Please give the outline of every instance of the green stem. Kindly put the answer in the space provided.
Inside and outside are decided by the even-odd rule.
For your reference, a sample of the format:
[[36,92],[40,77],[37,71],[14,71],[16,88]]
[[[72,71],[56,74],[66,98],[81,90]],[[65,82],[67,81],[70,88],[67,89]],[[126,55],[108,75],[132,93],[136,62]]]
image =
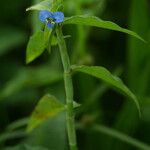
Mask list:
[[68,138],[69,142],[70,150],[77,150],[76,138],[75,127],[74,115],[73,106],[73,87],[71,73],[71,69],[69,57],[68,55],[65,41],[63,37],[62,31],[60,27],[57,27],[56,32],[57,35],[59,48],[64,70],[64,80],[66,95],[67,111],[66,116],[67,122],[67,126]]

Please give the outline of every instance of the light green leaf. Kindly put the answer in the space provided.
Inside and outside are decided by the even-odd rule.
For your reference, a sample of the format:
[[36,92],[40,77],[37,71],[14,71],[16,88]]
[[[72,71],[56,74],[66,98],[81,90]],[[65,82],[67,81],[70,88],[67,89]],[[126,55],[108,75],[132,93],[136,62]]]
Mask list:
[[73,107],[76,108],[80,107],[82,105],[78,103],[74,101],[73,101]]
[[30,63],[31,62],[38,57],[43,53],[46,47],[46,45],[47,41],[46,43],[44,32],[40,31],[36,33],[31,37],[27,46],[26,55],[26,63]]
[[62,10],[61,9],[63,8],[63,0],[53,0],[53,4],[50,10],[51,12],[55,12],[60,10],[61,12]]
[[137,107],[140,114],[141,114],[140,111],[140,107],[138,101],[136,97],[124,84],[121,80],[121,79],[113,75],[106,69],[104,67],[94,66],[88,67],[90,66],[76,66],[72,68],[74,69],[72,70],[85,73],[100,79],[108,84],[112,87],[125,95],[134,101]]
[[44,96],[40,99],[40,100],[32,114],[30,119],[29,122],[27,129],[28,132],[32,131],[35,128],[49,118],[51,118],[55,116],[59,113],[63,111],[64,109],[65,111],[65,105],[58,101],[54,96],[48,94]]
[[50,7],[52,7],[52,0],[45,0],[37,4],[35,4],[35,5],[30,7],[26,9],[26,11],[33,10],[50,10]]
[[98,27],[111,30],[117,31],[121,32],[126,33],[137,38],[138,39],[142,40],[144,42],[146,41],[142,38],[136,33],[127,29],[123,28],[116,24],[110,21],[105,21],[99,18],[94,16],[78,15],[79,16],[74,16],[66,18],[64,22],[64,24],[74,24],[85,25]]
[[54,12],[58,10],[62,5],[62,0],[56,0],[58,1],[54,0],[56,1],[50,0],[45,0],[37,4],[26,9],[26,11],[33,10],[48,10],[52,12]]

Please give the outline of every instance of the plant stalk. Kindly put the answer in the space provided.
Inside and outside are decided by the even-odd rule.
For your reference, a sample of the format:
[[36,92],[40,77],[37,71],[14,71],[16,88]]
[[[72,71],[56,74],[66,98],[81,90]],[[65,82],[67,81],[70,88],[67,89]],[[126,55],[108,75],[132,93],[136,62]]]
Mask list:
[[70,60],[67,51],[67,49],[65,41],[63,37],[63,33],[62,32],[61,27],[58,26],[56,30],[56,34],[57,34],[59,48],[61,57],[64,70],[64,80],[66,96],[67,111],[66,114],[67,128],[68,138],[69,142],[70,150],[77,150],[76,134],[75,129],[75,123],[73,105],[73,86],[71,72]]

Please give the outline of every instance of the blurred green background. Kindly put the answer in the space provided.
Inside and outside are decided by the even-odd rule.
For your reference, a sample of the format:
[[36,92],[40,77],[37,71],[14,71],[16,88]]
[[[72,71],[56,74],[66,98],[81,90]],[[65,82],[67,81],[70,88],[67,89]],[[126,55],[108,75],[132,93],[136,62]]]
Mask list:
[[[150,145],[150,48],[149,44],[150,36],[150,10],[150,2],[146,0],[69,0],[64,0],[64,6],[65,16],[84,14],[95,15],[105,20],[113,21],[123,27],[128,28],[136,32],[149,42],[146,44],[124,34],[118,32],[80,26],[72,26],[68,25],[64,27],[64,34],[72,37],[66,39],[72,64],[81,64],[103,66],[110,70],[114,74],[121,77],[123,80],[138,98],[142,109],[142,117],[139,118],[136,108],[133,103],[127,100],[119,94],[113,91],[106,85],[91,77],[82,74],[74,75],[75,99],[83,106],[76,111],[76,121],[81,124],[87,124],[91,123],[96,124],[103,125],[135,138],[142,142]],[[19,150],[30,149],[36,147],[42,150],[40,147],[44,147],[50,150],[68,150],[67,143],[64,113],[47,121],[38,128],[34,130],[31,134],[27,135],[25,131],[27,120],[39,99],[46,93],[50,93],[56,95],[60,100],[65,101],[62,73],[62,68],[57,46],[53,47],[50,55],[46,52],[32,63],[28,65],[25,64],[25,56],[26,46],[29,38],[35,31],[40,30],[41,25],[39,20],[37,12],[29,13],[24,10],[28,7],[43,0],[26,1],[10,0],[0,1],[0,150]],[[118,139],[101,132],[87,129],[77,131],[78,146],[80,150],[142,150]]]

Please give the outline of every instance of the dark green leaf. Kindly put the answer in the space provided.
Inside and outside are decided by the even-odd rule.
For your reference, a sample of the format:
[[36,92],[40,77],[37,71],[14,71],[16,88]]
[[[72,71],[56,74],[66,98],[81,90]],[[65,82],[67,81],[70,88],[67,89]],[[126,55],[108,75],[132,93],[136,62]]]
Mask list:
[[0,92],[0,100],[2,100],[7,97],[12,96],[14,94],[19,92],[23,89],[27,87],[34,87],[32,88],[40,87],[45,85],[49,85],[59,81],[63,79],[63,76],[61,72],[56,69],[51,69],[50,71],[49,67],[50,66],[46,67],[41,66],[41,67],[25,69],[21,69],[18,74],[17,72],[15,76],[9,81],[8,81]]
[[125,134],[110,128],[106,127],[107,126],[98,125],[94,125],[92,128],[94,131],[102,133],[108,135],[124,142],[138,148],[138,149],[145,150],[150,150],[150,146],[144,143],[143,143],[140,141],[129,136]]
[[23,131],[25,130],[19,130],[11,132],[6,132],[0,135],[0,143],[3,143],[8,140],[22,138],[27,136],[26,132]]
[[23,144],[25,145],[21,144],[23,145],[19,145],[17,146],[4,149],[5,150],[49,150],[47,148],[41,147],[34,147],[27,145]]
[[79,15],[77,16],[73,16],[65,19],[64,24],[74,24],[85,25],[98,27],[111,30],[117,31],[129,34],[130,35],[136,37],[136,38],[141,40],[145,42],[145,40],[138,35],[138,34],[134,32],[121,27],[118,25],[110,21],[105,21],[99,18],[94,16]]
[[30,63],[31,62],[38,57],[43,53],[46,47],[46,42],[44,36],[45,38],[44,32],[41,31],[36,33],[30,38],[27,48],[26,55],[26,63]]
[[120,79],[120,78],[117,77],[113,75],[106,69],[104,67],[94,66],[88,67],[90,66],[76,66],[72,68],[74,69],[72,70],[82,72],[90,75],[100,79],[108,84],[119,91],[120,92],[127,96],[134,101],[140,113],[140,109],[138,101],[136,97],[124,84]]
[[0,43],[1,41],[0,48],[0,55],[2,55],[8,52],[9,51],[13,50],[13,48],[17,48],[15,47],[19,46],[25,42],[26,38],[26,37],[25,33],[15,28],[4,27],[0,29]]
[[30,134],[29,138],[25,141],[30,145],[44,145],[51,150],[67,150],[68,145],[67,144],[66,125],[65,120],[66,122],[65,115],[66,117],[65,112],[63,112],[53,118],[50,119],[42,124],[31,133]]

